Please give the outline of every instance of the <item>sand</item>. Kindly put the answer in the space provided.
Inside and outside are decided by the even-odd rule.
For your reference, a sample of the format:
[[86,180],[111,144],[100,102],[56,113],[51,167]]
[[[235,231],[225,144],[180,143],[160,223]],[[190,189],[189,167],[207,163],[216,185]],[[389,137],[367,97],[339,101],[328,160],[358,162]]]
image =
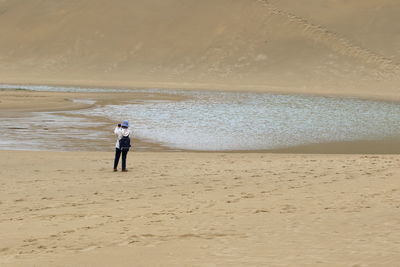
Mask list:
[[[83,93],[61,92],[47,92],[20,90],[11,90],[0,90],[0,110],[2,114],[15,113],[40,112],[61,111],[81,109],[90,108],[96,106],[119,104],[123,104],[132,99],[149,100],[161,100],[159,99],[178,101],[182,99],[182,97],[164,94],[141,93],[135,92],[129,93],[115,93],[111,92],[101,93]],[[93,103],[86,103],[73,100],[91,100],[96,101]],[[15,89],[19,89],[17,85]]]
[[[0,267],[30,266],[328,266],[397,266],[400,261],[400,221],[400,159],[400,155],[227,153],[158,152],[130,152],[128,158],[129,173],[112,172],[113,152],[90,152],[0,151]],[[329,95],[399,101],[400,56],[398,26],[399,2],[395,0],[368,0],[362,1],[326,0],[322,5],[320,0],[291,1],[287,0],[185,0],[148,0],[20,1],[2,0],[0,4],[0,84],[44,84],[98,87],[199,89]],[[0,91],[0,117],[25,116],[28,112],[55,111],[89,108],[91,104],[73,102],[75,98],[94,98],[99,105],[122,102],[127,98],[159,97],[136,94],[80,94],[15,91]],[[385,140],[379,143],[339,143],[295,148],[285,153],[337,153],[338,149],[348,148],[348,153],[366,153],[365,148],[373,148],[375,153],[395,153],[400,145],[399,140]],[[149,143],[157,151],[164,150]]]
[[96,0],[70,1],[66,0],[22,1],[0,1],[0,30],[2,38],[0,45],[0,83],[33,84],[61,84],[88,86],[141,88],[145,87],[217,90],[246,90],[266,92],[306,93],[382,98],[399,100],[398,88],[400,83],[400,58],[398,26],[400,3],[396,0],[367,0],[352,2],[341,0],[327,0],[322,3],[318,0],[291,1],[285,0],[187,0],[183,2],[179,0]]
[[87,152],[27,152],[1,151],[0,156],[0,234],[0,266],[240,266],[396,266],[400,259],[399,233],[400,197],[400,155],[284,155],[257,153],[240,154],[198,153],[146,153],[130,152],[128,156],[129,173],[112,172],[113,153]]

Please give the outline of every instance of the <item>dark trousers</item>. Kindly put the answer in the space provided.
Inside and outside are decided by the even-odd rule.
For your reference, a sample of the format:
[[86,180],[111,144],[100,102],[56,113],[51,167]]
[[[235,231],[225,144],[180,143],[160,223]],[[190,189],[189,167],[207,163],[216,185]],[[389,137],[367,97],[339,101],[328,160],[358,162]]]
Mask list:
[[116,150],[114,162],[114,169],[118,169],[117,168],[121,154],[122,154],[122,170],[125,170],[126,168],[126,160],[128,151],[123,151],[117,148],[116,149]]

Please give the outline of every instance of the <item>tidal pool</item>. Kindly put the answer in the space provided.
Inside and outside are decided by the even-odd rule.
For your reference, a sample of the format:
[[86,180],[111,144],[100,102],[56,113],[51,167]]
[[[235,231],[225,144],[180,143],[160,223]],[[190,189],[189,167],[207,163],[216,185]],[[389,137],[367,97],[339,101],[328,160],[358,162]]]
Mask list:
[[113,105],[75,112],[93,116],[105,116],[114,121],[129,120],[132,124],[135,136],[148,141],[179,149],[207,151],[248,150],[264,150],[284,148],[301,145],[341,141],[374,140],[396,137],[400,136],[400,105],[393,103],[324,97],[283,95],[252,93],[174,91],[169,93],[187,96],[189,100],[179,101],[146,101],[140,104],[136,103],[120,105]]
[[[259,93],[215,92],[173,90],[175,91],[157,89],[143,90],[61,87],[43,86],[19,86],[7,87],[3,84],[4,89],[17,87],[27,90],[77,92],[145,92],[185,96],[183,101],[162,100],[154,101],[133,99],[122,105],[110,105],[62,113],[74,116],[61,119],[54,118],[50,119],[62,125],[52,125],[50,121],[46,127],[47,134],[57,128],[63,127],[63,131],[53,135],[59,138],[70,136],[84,139],[92,140],[99,138],[108,142],[107,134],[112,135],[112,129],[114,125],[110,125],[110,132],[96,133],[96,123],[87,129],[88,117],[104,117],[117,123],[123,120],[130,120],[135,137],[148,142],[160,144],[173,149],[208,151],[252,150],[265,150],[285,148],[302,145],[342,141],[375,140],[400,137],[400,105],[395,103],[326,97],[270,94]],[[0,148],[10,149],[7,145],[16,135],[8,134],[3,121]],[[28,126],[28,133],[44,134]],[[60,144],[71,150],[75,150],[64,141]],[[46,116],[63,116],[46,112]],[[49,151],[52,147],[45,146]],[[79,147],[77,151],[86,148]],[[75,127],[68,127],[73,123]],[[41,145],[36,143],[35,148]]]

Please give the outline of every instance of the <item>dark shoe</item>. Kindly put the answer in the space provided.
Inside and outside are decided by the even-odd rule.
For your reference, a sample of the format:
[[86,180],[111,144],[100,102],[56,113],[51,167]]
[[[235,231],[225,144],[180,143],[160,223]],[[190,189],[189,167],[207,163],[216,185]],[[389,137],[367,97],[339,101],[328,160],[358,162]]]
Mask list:
[[128,172],[128,170],[126,169],[122,169],[122,172]]
[[116,172],[118,171],[117,168],[114,168],[113,171]]

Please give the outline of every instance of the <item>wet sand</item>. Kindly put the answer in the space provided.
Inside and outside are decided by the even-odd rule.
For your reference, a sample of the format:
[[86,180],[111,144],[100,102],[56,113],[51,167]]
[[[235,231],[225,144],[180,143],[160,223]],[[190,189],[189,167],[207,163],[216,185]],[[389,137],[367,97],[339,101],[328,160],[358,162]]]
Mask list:
[[400,260],[399,238],[400,192],[398,178],[400,174],[400,155],[303,155],[252,153],[129,153],[128,158],[129,173],[111,172],[113,153],[89,152],[28,152],[0,151],[0,230],[2,234],[0,248],[0,266],[11,266],[157,266],[395,266]]
[[17,112],[15,113],[28,112],[55,111],[65,111],[92,107],[95,105],[82,102],[75,102],[76,99],[87,99],[96,101],[96,105],[102,105],[123,104],[129,99],[152,100],[171,100],[178,101],[182,99],[182,97],[172,95],[164,94],[138,93],[139,92],[125,93],[109,93],[59,92],[42,92],[23,90],[0,90],[0,110],[4,113]]
[[350,141],[336,142],[306,145],[290,147],[290,148],[272,150],[264,151],[271,153],[294,153],[299,154],[303,153],[310,154],[400,154],[400,138],[388,138],[381,140],[370,140]]

